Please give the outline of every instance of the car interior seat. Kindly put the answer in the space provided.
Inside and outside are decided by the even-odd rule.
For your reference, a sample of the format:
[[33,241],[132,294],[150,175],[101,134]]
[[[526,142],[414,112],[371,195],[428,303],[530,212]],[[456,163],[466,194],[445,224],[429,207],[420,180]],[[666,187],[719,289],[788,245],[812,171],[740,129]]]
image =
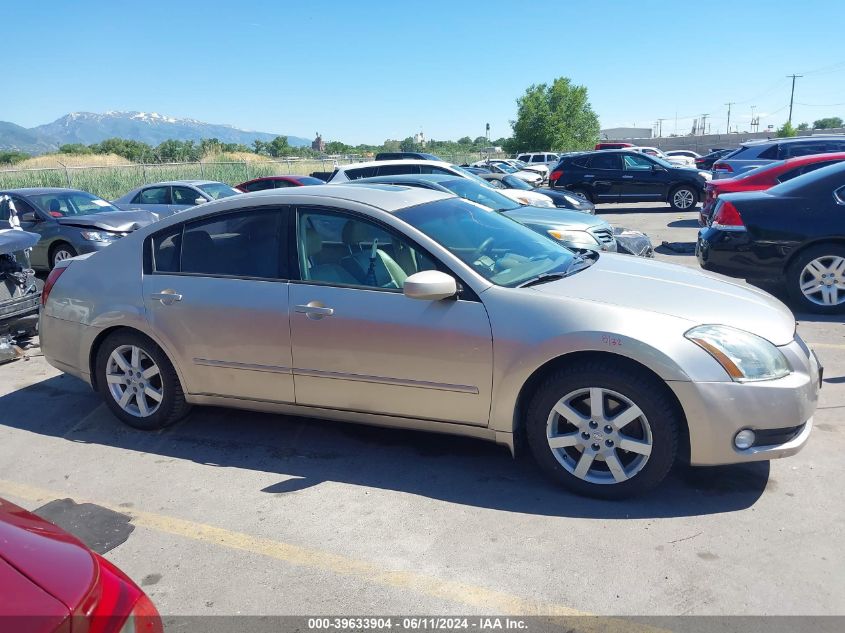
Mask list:
[[342,233],[342,240],[351,253],[340,261],[343,268],[350,272],[365,285],[386,288],[402,288],[408,275],[390,255],[379,247],[378,237],[371,235],[371,230],[369,226],[356,220],[349,220],[344,226]]

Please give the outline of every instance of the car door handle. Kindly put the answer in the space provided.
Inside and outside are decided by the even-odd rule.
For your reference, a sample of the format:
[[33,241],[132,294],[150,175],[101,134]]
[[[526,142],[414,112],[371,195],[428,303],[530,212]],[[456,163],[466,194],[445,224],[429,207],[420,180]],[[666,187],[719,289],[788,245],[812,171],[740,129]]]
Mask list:
[[593,178],[596,176],[591,174],[590,174],[586,174],[585,173],[584,178]]
[[622,178],[625,179],[632,179],[635,177],[632,175],[623,175]]
[[299,313],[304,313],[309,318],[317,320],[327,316],[332,316],[334,312],[333,308],[323,306],[319,304],[319,302],[313,301],[305,305],[295,305],[295,311]]
[[161,292],[151,294],[151,298],[154,300],[158,300],[164,305],[171,305],[175,302],[182,301],[182,295],[177,293],[173,289],[168,289]]

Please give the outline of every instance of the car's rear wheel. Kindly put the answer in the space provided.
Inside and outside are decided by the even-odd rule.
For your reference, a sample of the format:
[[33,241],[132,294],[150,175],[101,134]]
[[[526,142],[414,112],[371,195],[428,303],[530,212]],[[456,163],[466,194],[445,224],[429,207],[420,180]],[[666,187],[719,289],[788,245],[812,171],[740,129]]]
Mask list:
[[576,187],[569,190],[574,194],[574,195],[583,199],[589,202],[592,202],[589,192],[585,189],[580,187]]
[[799,254],[789,267],[786,277],[787,289],[794,302],[804,311],[825,314],[837,314],[845,312],[845,247],[837,244],[822,244],[810,248]]
[[550,375],[536,391],[529,406],[526,423],[527,438],[533,454],[540,467],[555,480],[577,494],[608,499],[617,499],[641,494],[657,486],[665,477],[675,461],[681,418],[664,385],[644,372],[620,367],[613,362],[601,360],[564,368]]
[[107,338],[99,348],[96,361],[97,383],[107,405],[118,418],[129,426],[144,430],[153,430],[167,427],[185,416],[191,408],[186,401],[178,376],[166,355],[151,339],[138,333],[129,331],[118,331]]
[[54,268],[58,262],[77,256],[78,254],[74,247],[65,242],[59,242],[52,247],[50,251],[50,269]]
[[694,208],[698,200],[698,192],[693,188],[686,185],[682,185],[671,191],[669,198],[669,203],[672,208],[677,211],[688,211]]

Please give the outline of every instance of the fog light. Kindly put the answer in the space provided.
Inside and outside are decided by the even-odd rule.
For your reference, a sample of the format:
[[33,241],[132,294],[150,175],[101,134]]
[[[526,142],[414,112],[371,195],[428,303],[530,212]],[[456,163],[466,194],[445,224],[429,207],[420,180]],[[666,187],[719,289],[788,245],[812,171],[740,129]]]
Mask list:
[[738,431],[734,439],[735,447],[741,450],[747,449],[753,446],[756,438],[754,432],[749,429]]

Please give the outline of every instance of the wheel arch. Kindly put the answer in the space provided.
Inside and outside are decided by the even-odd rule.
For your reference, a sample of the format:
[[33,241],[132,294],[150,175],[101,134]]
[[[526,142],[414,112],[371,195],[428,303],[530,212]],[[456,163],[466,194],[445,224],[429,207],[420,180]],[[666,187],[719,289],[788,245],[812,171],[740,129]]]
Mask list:
[[695,193],[696,199],[693,206],[702,200],[703,188],[695,182],[689,181],[676,181],[669,184],[665,202],[671,204],[672,198],[676,190],[682,187],[688,187]]
[[834,244],[841,247],[845,247],[845,236],[821,236],[809,241],[805,242],[791,251],[784,261],[782,269],[783,274],[787,273],[789,269],[803,252],[810,248],[812,248],[826,244]]
[[675,407],[682,421],[679,440],[679,458],[688,462],[690,453],[690,438],[687,418],[683,408],[675,393],[657,373],[642,363],[629,357],[605,351],[586,350],[573,352],[553,358],[537,368],[523,384],[517,397],[513,415],[513,429],[515,452],[520,454],[527,447],[525,436],[525,418],[529,402],[539,386],[548,375],[564,367],[581,364],[591,361],[608,361],[628,369],[645,373],[663,389]]

